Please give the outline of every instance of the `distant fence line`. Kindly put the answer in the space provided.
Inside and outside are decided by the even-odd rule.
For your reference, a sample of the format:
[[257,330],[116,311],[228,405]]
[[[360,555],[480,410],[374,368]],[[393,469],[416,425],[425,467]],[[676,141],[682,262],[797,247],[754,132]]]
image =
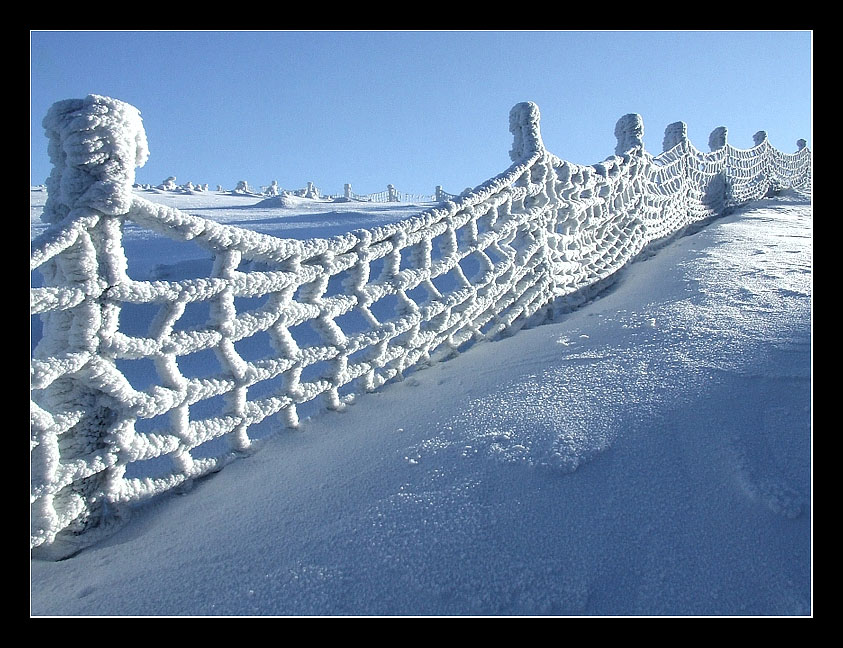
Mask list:
[[[353,192],[351,184],[345,183],[343,194],[326,194],[312,183],[308,182],[307,187],[299,189],[282,189],[275,180],[269,186],[261,186],[259,191],[255,191],[245,180],[241,180],[229,193],[259,197],[272,197],[287,194],[295,196],[315,199],[320,198],[328,200],[342,200],[379,203],[402,202],[417,203],[422,202],[440,202],[456,198],[458,194],[452,194],[444,191],[440,185],[436,187],[433,194],[415,194],[399,191],[390,183],[384,191],[367,194],[360,194]],[[188,193],[207,192],[209,188],[208,184],[198,185],[188,182],[183,185],[176,184],[176,178],[171,176],[157,186],[147,185],[140,185],[141,189]],[[227,192],[219,184],[217,192]]]
[[[135,502],[171,491],[219,469],[256,447],[256,430],[298,425],[298,409],[318,397],[328,409],[342,410],[354,393],[370,391],[414,368],[457,353],[471,343],[496,338],[590,297],[643,251],[663,244],[692,226],[785,187],[811,189],[812,155],[802,139],[795,154],[780,153],[760,131],[751,150],[733,148],[724,127],[713,132],[708,154],[694,148],[681,121],[667,127],[660,156],[645,151],[641,116],[627,114],[616,123],[616,154],[595,166],[576,165],[549,153],[542,144],[538,108],[530,102],[515,105],[510,114],[512,165],[502,174],[402,221],[329,238],[283,239],[215,222],[147,201],[133,193],[134,171],[149,155],[138,109],[114,99],[92,95],[55,104],[44,119],[53,165],[43,217],[50,227],[32,243],[30,268],[43,274],[43,287],[31,288],[31,314],[40,316],[44,331],[31,359],[31,545],[34,554],[52,558],[68,556],[118,527]],[[121,232],[128,223],[204,249],[210,257],[208,274],[178,281],[148,281],[130,277]],[[127,366],[141,359],[152,365],[156,382],[140,390],[129,381]]]
[[[343,199],[352,200],[358,200],[362,202],[389,203],[387,202],[440,202],[452,199],[458,196],[444,191],[441,186],[436,186],[434,194],[413,194],[399,191],[390,183],[385,191],[362,195],[353,192],[350,184],[345,184],[344,189]],[[331,196],[335,198],[340,198],[340,196]]]

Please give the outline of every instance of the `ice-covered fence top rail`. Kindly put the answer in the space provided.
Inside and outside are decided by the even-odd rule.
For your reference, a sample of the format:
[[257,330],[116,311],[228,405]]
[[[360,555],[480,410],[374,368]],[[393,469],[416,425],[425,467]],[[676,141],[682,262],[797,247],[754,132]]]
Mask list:
[[[397,222],[326,238],[286,239],[234,226],[221,224],[147,201],[131,193],[135,167],[143,166],[149,154],[140,114],[134,107],[114,99],[91,95],[83,100],[67,100],[55,104],[43,122],[50,141],[50,155],[55,167],[47,183],[49,194],[43,217],[46,222],[57,223],[69,215],[90,216],[85,207],[107,214],[120,214],[155,230],[217,250],[223,248],[249,252],[251,257],[276,261],[292,256],[309,257],[328,252],[337,254],[349,251],[361,242],[380,242],[399,233],[410,235],[482,202],[508,186],[545,152],[541,138],[538,107],[530,102],[518,103],[510,113],[510,127],[514,140],[510,156],[514,164],[505,172],[481,184],[469,194],[459,196]],[[46,232],[32,244],[36,254],[47,242],[57,239],[55,232]]]
[[351,250],[360,243],[377,243],[398,235],[411,236],[462,211],[482,203],[490,197],[498,194],[507,187],[544,153],[538,128],[539,112],[535,104],[525,103],[512,108],[510,128],[514,135],[515,141],[510,155],[514,163],[507,171],[481,184],[470,193],[459,196],[399,221],[363,230],[359,229],[328,238],[317,237],[305,240],[285,239],[233,226],[218,224],[201,217],[186,214],[178,210],[155,204],[137,197],[127,216],[140,224],[186,240],[192,240],[213,250],[232,249],[248,253],[250,258],[278,261],[294,256],[307,258],[326,253],[341,254]]
[[[565,164],[573,169],[596,169],[603,173],[605,162],[587,167],[564,161],[546,151],[541,138],[539,108],[532,102],[519,103],[510,111],[510,131],[514,135],[510,156],[514,165],[503,173],[481,184],[470,193],[459,196],[398,222],[326,238],[313,238],[306,240],[286,239],[230,225],[224,225],[144,200],[132,194],[135,167],[143,166],[149,154],[140,114],[134,107],[114,99],[91,95],[83,100],[68,100],[56,103],[43,122],[50,140],[50,155],[55,168],[47,182],[49,195],[43,218],[49,222],[58,222],[76,209],[87,207],[109,214],[122,214],[152,229],[217,250],[222,247],[247,252],[251,258],[277,261],[291,256],[310,257],[325,253],[341,254],[361,243],[381,242],[399,233],[410,235],[482,202],[508,186],[541,156],[546,155],[559,165]],[[618,157],[634,152],[644,153],[643,122],[638,114],[628,114],[618,121],[615,132],[618,141],[615,153]],[[687,141],[687,129],[682,121],[667,126],[664,142],[665,152]],[[708,140],[712,152],[726,146],[726,127],[717,127]],[[46,233],[32,244],[36,251],[56,236]],[[757,146],[767,135],[761,131],[755,137]],[[82,111],[86,107],[93,108],[94,115]],[[97,169],[98,159],[108,161]],[[797,146],[805,148],[804,139]]]
[[[398,234],[410,236],[463,210],[482,202],[511,184],[541,153],[542,147],[538,127],[538,109],[532,104],[520,104],[512,111],[511,126],[516,142],[511,153],[514,164],[510,169],[480,185],[468,195],[459,196],[397,222],[326,238],[286,239],[230,225],[224,225],[168,207],[149,202],[130,193],[135,174],[128,163],[131,156],[121,155],[111,146],[111,157],[116,155],[126,164],[111,164],[106,177],[107,187],[97,187],[102,197],[111,188],[115,197],[110,203],[79,200],[76,177],[85,177],[83,173],[73,173],[74,160],[53,155],[56,168],[48,181],[50,194],[45,211],[45,220],[56,223],[68,215],[91,215],[73,207],[87,206],[95,209],[102,203],[104,213],[125,215],[139,224],[183,240],[191,240],[212,250],[233,249],[248,253],[250,258],[278,261],[293,256],[306,258],[325,253],[341,254],[350,250],[360,243],[377,243]],[[82,100],[68,100],[57,105],[45,121],[51,140],[51,151],[62,149],[53,141],[66,145],[73,139],[81,139],[75,129],[79,123],[64,124],[69,133],[61,129],[56,115],[66,115],[84,107]],[[124,140],[137,138],[140,143],[134,161],[141,167],[147,156],[146,142],[138,112],[124,103],[118,111],[106,113],[113,123],[126,114],[132,117],[123,128]],[[36,257],[43,257],[38,252],[56,238],[55,230],[46,232],[33,243]],[[91,96],[84,102],[105,102],[112,106],[121,103],[110,99]],[[86,141],[87,149],[104,148],[99,141]],[[90,168],[90,163],[83,160],[80,166],[84,170]],[[59,167],[62,163],[72,165],[69,172]]]

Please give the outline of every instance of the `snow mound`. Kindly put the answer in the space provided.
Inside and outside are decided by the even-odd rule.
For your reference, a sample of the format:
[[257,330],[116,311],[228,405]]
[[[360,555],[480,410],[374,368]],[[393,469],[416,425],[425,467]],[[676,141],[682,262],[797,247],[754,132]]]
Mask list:
[[262,208],[271,208],[294,209],[314,202],[315,199],[297,196],[287,192],[278,195],[269,197],[256,203],[255,207]]

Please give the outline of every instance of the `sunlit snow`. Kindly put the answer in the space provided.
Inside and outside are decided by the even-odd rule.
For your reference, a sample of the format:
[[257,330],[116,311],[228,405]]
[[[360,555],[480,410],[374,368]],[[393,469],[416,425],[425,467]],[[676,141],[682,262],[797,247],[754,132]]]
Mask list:
[[[270,437],[260,451],[197,483],[192,490],[139,506],[130,523],[113,536],[65,561],[31,563],[31,610],[33,615],[810,615],[812,611],[811,530],[811,420],[812,206],[808,196],[791,191],[749,205],[627,267],[612,288],[556,321],[487,343],[358,398],[343,412],[316,412],[297,429]],[[289,238],[324,236],[394,222],[421,209],[420,205],[331,203],[303,199],[281,207],[257,205],[263,198],[209,191],[188,194],[137,188],[139,196],[220,222]],[[132,276],[183,277],[198,260],[187,247],[127,226],[124,240]],[[44,228],[39,218],[46,191],[32,190],[31,238]]]

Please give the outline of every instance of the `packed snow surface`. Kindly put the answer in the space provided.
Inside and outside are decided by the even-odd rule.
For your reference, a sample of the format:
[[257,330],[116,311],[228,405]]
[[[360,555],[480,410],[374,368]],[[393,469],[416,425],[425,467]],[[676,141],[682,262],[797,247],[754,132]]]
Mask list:
[[[31,613],[41,615],[812,615],[811,524],[811,371],[812,207],[806,196],[789,191],[724,217],[629,266],[608,292],[556,321],[495,342],[480,342],[465,353],[359,398],[344,412],[324,412],[267,440],[258,452],[197,483],[190,493],[170,495],[138,507],[131,521],[114,536],[62,562],[31,562]],[[419,206],[339,204],[303,200],[283,208],[256,205],[261,199],[207,192],[195,195],[143,192],[144,197],[212,219],[286,237],[324,236],[393,221],[418,211]],[[135,275],[178,275],[191,261],[139,229],[127,228],[125,246]],[[39,234],[43,192],[32,191],[31,235]]]

